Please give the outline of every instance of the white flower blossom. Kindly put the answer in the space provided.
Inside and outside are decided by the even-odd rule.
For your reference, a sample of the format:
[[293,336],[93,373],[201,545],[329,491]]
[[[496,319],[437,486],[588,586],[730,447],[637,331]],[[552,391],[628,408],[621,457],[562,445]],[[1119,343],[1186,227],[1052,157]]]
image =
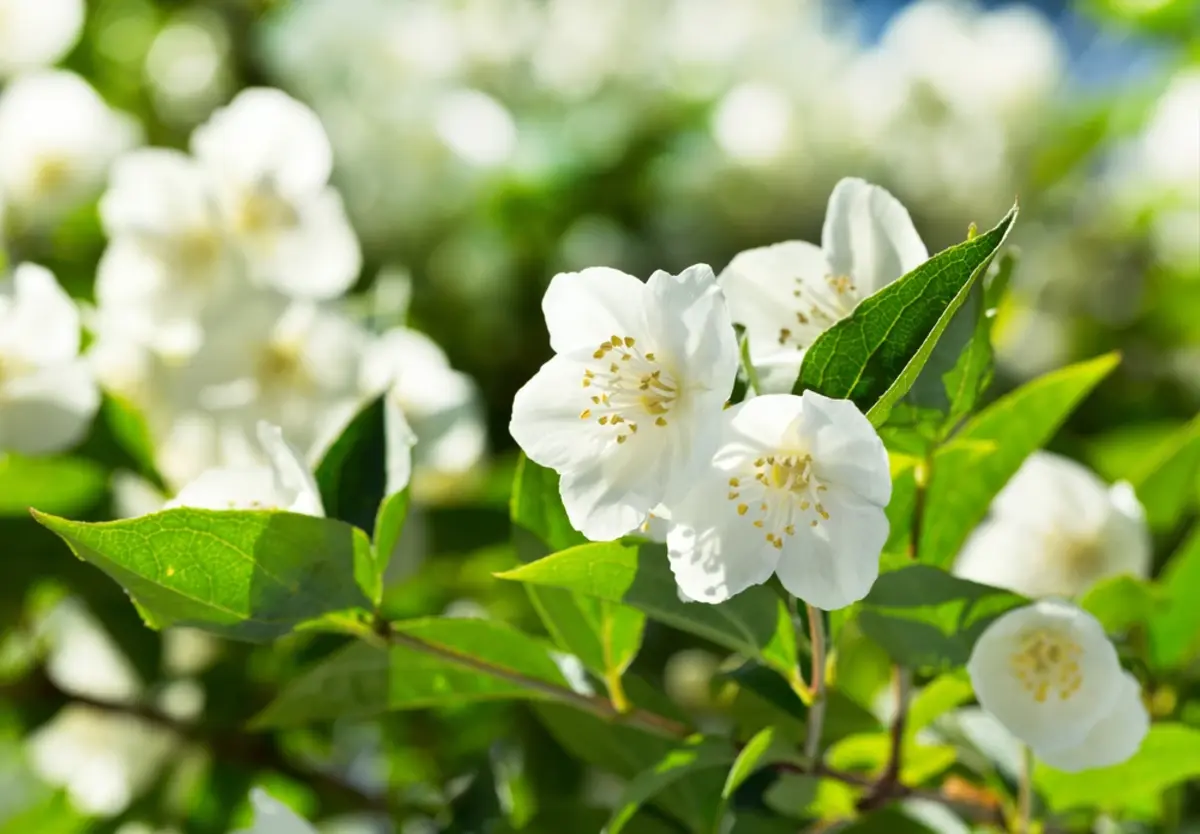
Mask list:
[[268,465],[253,467],[226,467],[207,470],[182,489],[164,508],[189,507],[212,509],[275,509],[323,517],[324,512],[318,488],[312,473],[299,452],[287,443],[280,428],[260,421],[258,427],[258,440],[268,460]]
[[[1034,750],[1054,759],[1054,751],[1063,751],[1061,763],[1077,768],[1083,758],[1095,752],[1100,760],[1129,747],[1128,739],[1135,734],[1125,723],[1145,720],[1136,710],[1117,709],[1127,687],[1116,651],[1096,619],[1079,608],[1058,600],[1043,600],[1005,613],[988,626],[973,648],[967,667],[979,704]],[[1112,736],[1111,748],[1100,736]]]
[[316,829],[287,806],[270,795],[260,788],[256,788],[251,791],[250,797],[255,813],[254,821],[251,828],[242,830],[234,834],[316,834]]
[[356,280],[361,266],[361,252],[338,193],[328,185],[333,156],[324,128],[312,110],[278,90],[263,87],[245,90],[192,133],[191,149],[213,178],[217,206],[244,255],[253,281],[292,296],[319,299],[335,298],[345,292]]
[[23,75],[11,82],[0,96],[0,190],[11,211],[30,222],[39,222],[69,209],[91,197],[103,182],[109,165],[117,155],[135,143],[139,129],[129,116],[113,111],[84,79],[68,71],[50,70]]
[[84,0],[0,0],[0,78],[13,75],[53,64],[66,54],[77,41],[84,22]]
[[830,197],[820,247],[803,241],[790,241],[739,252],[717,279],[727,296],[733,320],[746,327],[750,353],[764,393],[790,392],[800,367],[804,352],[821,333],[852,312],[859,302],[928,259],[928,253],[904,207],[888,191],[857,178],[839,180]]
[[9,281],[0,280],[0,452],[9,451],[26,454],[43,454],[64,450],[82,440],[100,404],[99,392],[87,363],[79,357],[81,336],[79,310],[47,269],[31,264],[20,264]]
[[880,554],[889,532],[884,509],[892,494],[887,453],[874,428],[851,401],[830,399],[807,390],[802,396],[775,394],[756,397],[724,412],[722,441],[710,467],[686,498],[670,506],[672,527],[666,537],[672,570],[683,594],[697,601],[718,603],[776,574],[789,592],[826,611],[841,608],[866,596],[878,575]]
[[1053,768],[1069,772],[1112,766],[1126,761],[1138,751],[1149,730],[1150,720],[1148,711],[1142,700],[1140,683],[1131,673],[1123,672],[1118,687],[1117,698],[1108,713],[1101,717],[1079,744],[1062,747],[1034,747],[1035,755]]
[[405,328],[394,328],[376,338],[368,348],[364,364],[365,387],[371,391],[385,390],[387,399],[387,444],[390,474],[388,492],[396,492],[407,480],[405,458],[410,455],[416,491],[437,493],[443,485],[452,484],[476,467],[486,452],[487,442],[482,403],[475,383],[469,376],[453,369],[443,350],[424,334]]
[[993,502],[989,518],[972,534],[955,564],[954,573],[965,578],[1014,591],[1030,597],[1080,595],[1101,579],[1122,574],[1146,577],[1151,563],[1151,544],[1143,509],[1128,482],[1108,486],[1082,465],[1053,453],[1037,452],[1030,456]]
[[531,460],[560,472],[560,493],[572,524],[591,540],[610,540],[636,529],[655,505],[684,490],[707,465],[719,439],[719,414],[732,386],[738,362],[737,347],[725,303],[708,265],[696,265],[675,276],[659,270],[644,284],[628,274],[602,267],[554,276],[542,305],[555,354],[516,395],[509,431]]

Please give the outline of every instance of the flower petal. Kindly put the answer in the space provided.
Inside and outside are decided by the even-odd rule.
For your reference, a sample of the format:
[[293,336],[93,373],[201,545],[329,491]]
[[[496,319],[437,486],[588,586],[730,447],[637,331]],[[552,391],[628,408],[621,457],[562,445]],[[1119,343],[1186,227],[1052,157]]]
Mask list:
[[413,448],[418,440],[398,402],[392,397],[387,397],[384,402],[386,457],[386,493],[390,496],[401,491],[408,485],[411,478],[413,462]]
[[851,400],[834,399],[806,390],[803,395],[804,432],[812,438],[811,452],[816,472],[819,477],[857,494],[870,503],[885,507],[891,498],[891,477],[887,452],[875,428]]
[[556,356],[547,362],[515,395],[509,432],[529,458],[540,465],[562,472],[567,469],[580,467],[602,456],[611,444],[609,435],[598,427],[594,419],[581,418],[581,414],[592,405],[582,382],[585,366],[565,356]]
[[[988,626],[975,644],[967,666],[979,703],[1016,735],[1034,748],[1060,748],[1081,743],[1098,721],[1109,712],[1118,694],[1121,671],[1116,652],[1096,619],[1075,606],[1056,600],[1044,600],[1005,613]],[[1049,636],[1060,645],[1058,663],[1075,663],[1080,686],[1064,698],[1055,687],[1038,700],[1036,686],[1018,676],[1017,661],[1025,651],[1023,641],[1040,634]],[[1073,658],[1061,655],[1063,645],[1072,650]],[[1052,668],[1046,674],[1058,671]]]
[[326,189],[298,206],[297,225],[284,231],[268,230],[266,237],[267,245],[260,250],[251,249],[253,260],[251,268],[259,282],[292,297],[321,300],[336,298],[345,293],[357,280],[362,264],[361,248],[338,193],[332,189]]
[[256,426],[257,437],[272,467],[277,491],[283,500],[284,506],[288,511],[322,517],[324,511],[318,487],[312,472],[304,461],[303,455],[285,441],[281,428],[260,420]]
[[78,308],[47,268],[31,263],[22,263],[15,269],[10,283],[0,281],[0,353],[18,357],[24,362],[40,366],[72,361],[78,355],[80,344],[80,317]]
[[1030,528],[1081,536],[1093,536],[1099,534],[1110,512],[1108,488],[1093,472],[1073,460],[1050,452],[1038,451],[1030,455],[993,501],[991,511],[994,516],[1019,520]]
[[1107,575],[1115,575],[1126,573],[1145,578],[1149,575],[1152,557],[1152,545],[1143,507],[1137,498],[1132,486],[1124,480],[1111,486],[1108,491],[1110,511],[1101,536],[1101,544],[1105,557]]
[[661,502],[663,489],[653,455],[647,457],[623,448],[620,453],[601,458],[584,467],[563,472],[560,479],[560,494],[571,525],[591,541],[610,541],[635,531],[643,522],[650,508]]
[[60,365],[51,366],[32,374],[20,376],[0,384],[0,449],[30,455],[48,454],[70,448],[84,438],[100,404],[100,393],[88,365],[81,359]]
[[809,524],[797,524],[795,536],[786,537],[776,572],[785,588],[791,593],[813,606],[826,610],[837,610],[866,597],[878,576],[881,550],[888,537],[888,521],[882,508],[851,491],[834,486],[820,499],[829,516],[814,527]]
[[683,366],[674,368],[675,376],[685,378],[687,386],[705,389],[719,394],[718,408],[731,391],[739,363],[739,353],[735,334],[725,299],[710,267],[704,263],[687,268],[676,277],[660,269],[651,276],[646,287],[648,298],[645,310],[646,324],[661,349]]
[[850,277],[857,286],[862,297],[872,294],[929,259],[928,251],[918,235],[904,206],[885,189],[856,178],[845,178],[838,182],[831,195],[822,234],[822,245],[834,275]]
[[162,148],[145,148],[132,151],[120,157],[112,167],[109,187],[100,201],[99,210],[105,230],[111,238],[125,235],[146,236],[180,236],[209,230],[215,221],[209,177],[194,159],[180,151]]
[[281,802],[277,800],[260,788],[256,788],[251,791],[250,798],[255,811],[253,827],[247,830],[242,834],[316,834],[316,829]]
[[1057,748],[1035,748],[1035,753],[1043,762],[1058,770],[1073,772],[1116,765],[1129,759],[1137,752],[1149,730],[1150,722],[1149,715],[1141,697],[1141,688],[1136,678],[1125,671],[1118,686],[1119,690],[1115,701],[1108,713],[1097,722],[1080,743],[1072,746]]
[[277,492],[275,475],[271,468],[264,467],[215,468],[206,470],[183,487],[176,496],[164,505],[164,509],[183,507],[220,510],[283,509]]
[[639,337],[645,332],[645,306],[646,286],[635,277],[615,269],[604,267],[592,267],[576,273],[560,273],[554,276],[543,298],[542,307],[549,334],[552,349],[560,354],[586,348],[594,350],[613,335]]

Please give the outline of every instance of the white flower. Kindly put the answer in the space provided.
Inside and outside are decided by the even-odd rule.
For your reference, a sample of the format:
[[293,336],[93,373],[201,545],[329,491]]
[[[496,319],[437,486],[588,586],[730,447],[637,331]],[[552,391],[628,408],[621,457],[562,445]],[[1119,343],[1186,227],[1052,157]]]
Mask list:
[[258,439],[269,463],[265,466],[216,468],[208,470],[184,487],[164,508],[189,507],[212,509],[274,509],[323,517],[324,512],[317,484],[302,456],[284,440],[282,431],[276,426],[261,421],[258,425]]
[[316,829],[296,814],[287,806],[275,799],[259,787],[251,790],[250,799],[255,811],[255,818],[251,828],[243,830],[239,834],[316,834]]
[[697,264],[675,277],[659,270],[645,284],[618,270],[600,267],[554,276],[542,302],[554,355],[516,395],[509,431],[531,460],[559,472],[561,497],[572,524],[591,540],[610,540],[635,530],[654,506],[685,489],[707,464],[718,442],[721,409],[730,391],[738,363],[737,346],[723,298],[708,266]]
[[1101,579],[1125,573],[1141,577],[1148,575],[1152,548],[1143,510],[1128,483],[1120,482],[1110,487],[1078,463],[1053,453],[1037,452],[1030,456],[993,502],[990,516],[971,536],[957,560],[953,573],[966,578],[1030,596],[1077,596]]
[[0,95],[0,191],[14,213],[19,211],[32,222],[45,219],[88,199],[102,184],[111,160],[136,141],[137,126],[128,116],[112,111],[87,82],[71,72],[54,70],[19,76]]
[[1071,746],[1050,748],[1034,747],[1034,753],[1044,762],[1054,768],[1069,772],[1112,766],[1126,761],[1137,752],[1149,731],[1150,717],[1141,697],[1141,688],[1136,677],[1124,671],[1118,686],[1117,697],[1109,712],[1096,723],[1080,743]]
[[[1115,747],[1125,746],[1126,731],[1120,723],[1139,719],[1131,710],[1113,715],[1126,685],[1116,651],[1095,617],[1072,605],[1058,600],[1044,600],[1007,612],[990,624],[974,645],[967,667],[979,704],[1035,751],[1067,751],[1082,744],[1084,754],[1096,744],[1095,733],[1100,722],[1113,716],[1114,725],[1103,728],[1116,734]],[[1070,754],[1064,754],[1064,762],[1074,761]]]
[[139,696],[142,686],[135,669],[116,643],[80,601],[74,598],[66,598],[47,615],[43,625],[49,645],[46,662],[46,675],[60,688],[68,693],[93,697],[112,702],[132,702]]
[[239,263],[226,235],[212,195],[210,177],[193,159],[178,151],[148,147],[128,153],[114,163],[108,190],[101,199],[100,214],[111,242],[100,261],[96,281],[96,299],[102,310],[120,313],[126,337],[139,340],[167,354],[187,354],[197,349],[203,337],[203,312],[238,287]]
[[76,444],[84,435],[99,406],[99,393],[87,364],[80,357],[80,317],[77,307],[48,270],[32,264],[21,264],[10,281],[0,281],[0,450],[29,454],[42,454],[62,450]]
[[928,253],[903,206],[885,189],[853,177],[840,180],[830,196],[820,247],[801,241],[790,241],[741,252],[717,278],[727,297],[733,320],[746,327],[751,359],[757,370],[763,390],[772,393],[790,392],[799,370],[804,351],[822,332],[851,313],[860,301],[928,260]]
[[[405,328],[394,328],[375,339],[368,349],[364,365],[365,387],[371,391],[386,390],[388,408],[387,447],[396,474],[388,480],[398,485],[404,478],[402,460],[411,451],[415,479],[414,489],[437,492],[440,482],[452,483],[475,467],[486,452],[487,440],[482,405],[477,388],[469,376],[453,369],[443,350],[424,334]],[[396,491],[389,484],[388,493]]]
[[68,705],[31,735],[28,741],[30,762],[36,773],[49,783],[63,787],[78,810],[86,814],[107,817],[119,814],[158,777],[176,743],[175,736],[133,715],[105,711],[82,705]]
[[724,435],[710,468],[684,500],[670,506],[672,525],[667,540],[672,570],[683,593],[695,601],[718,603],[777,574],[788,592],[826,611],[841,608],[866,596],[878,575],[880,554],[889,532],[884,508],[891,496],[888,456],[876,431],[851,401],[830,399],[807,390],[802,396],[772,394],[756,397],[728,410],[723,421]]
[[84,22],[84,0],[0,0],[0,77],[11,76],[57,62],[77,41]]
[[338,193],[327,185],[332,166],[332,152],[325,131],[314,112],[277,89],[255,88],[245,90],[195,131],[191,140],[192,150],[214,179],[217,203],[228,227],[241,245],[254,281],[295,297],[329,299],[341,295],[356,281],[361,265],[361,252]]

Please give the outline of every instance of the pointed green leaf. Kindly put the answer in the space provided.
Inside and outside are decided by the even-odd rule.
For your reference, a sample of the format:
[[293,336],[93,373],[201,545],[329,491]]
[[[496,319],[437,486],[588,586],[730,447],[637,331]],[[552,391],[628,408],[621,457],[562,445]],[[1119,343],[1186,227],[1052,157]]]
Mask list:
[[1190,507],[1196,503],[1200,482],[1200,416],[1198,416],[1161,447],[1132,479],[1135,490],[1146,511],[1147,524],[1153,531],[1168,531],[1176,526]]
[[1149,623],[1150,659],[1156,668],[1176,668],[1184,665],[1200,652],[1200,606],[1196,602],[1200,597],[1200,525],[1196,525],[1188,537],[1168,561],[1162,575],[1161,582],[1168,596],[1167,602],[1156,610]]
[[497,575],[501,578],[532,584],[563,588],[600,599],[634,606],[653,618],[762,661],[792,681],[796,678],[796,642],[789,615],[781,599],[764,586],[753,587],[724,603],[716,605],[680,601],[664,548],[659,544],[592,543],[571,548],[540,560]]
[[1003,397],[968,421],[957,435],[937,451],[932,464],[926,496],[919,555],[920,562],[948,568],[974,527],[985,518],[992,499],[1016,472],[1027,456],[1044,445],[1083,399],[1117,366],[1120,356],[1112,353],[1050,373]]
[[909,391],[940,337],[1009,232],[1017,213],[1015,206],[993,230],[944,251],[861,302],[852,314],[825,331],[807,350],[794,390],[798,393],[809,388],[830,397],[852,399],[878,427],[884,423],[891,408]]
[[270,641],[324,615],[372,605],[370,593],[374,572],[373,559],[365,533],[339,521],[281,512],[175,509],[132,519],[94,524],[76,522],[35,512],[37,520],[62,538],[77,556],[103,570],[129,593],[156,628],[186,624],[238,640]]
[[962,672],[942,674],[923,687],[911,700],[905,730],[909,737],[914,737],[923,729],[930,725],[933,721],[974,698],[973,687],[968,677]]
[[99,465],[87,459],[64,457],[26,457],[0,454],[0,516],[26,515],[30,507],[38,507],[57,513],[79,513],[90,508],[99,501],[106,488],[105,472]]
[[721,795],[723,800],[728,802],[740,786],[755,772],[776,762],[797,758],[796,750],[787,750],[788,746],[781,741],[778,727],[764,727],[753,736],[740,751],[728,773]]
[[[668,786],[681,781],[699,771],[719,769],[723,770],[734,760],[734,753],[727,741],[699,738],[690,740],[682,746],[672,751],[652,767],[633,778],[627,786],[602,834],[618,834],[641,806],[648,800]],[[712,830],[713,818],[706,813],[706,818],[687,820],[694,830],[702,825]],[[712,802],[709,814],[716,815],[720,803]]]
[[[326,516],[341,520],[365,530],[371,528],[386,490],[386,447],[384,421],[384,398],[378,397],[364,406],[325,451],[315,470],[315,474]],[[390,556],[390,550],[380,555],[385,559]]]
[[528,678],[565,689],[567,685],[547,646],[534,638],[502,623],[477,619],[431,618],[393,624],[393,631],[440,648],[443,654],[437,656],[400,643],[386,649],[355,642],[321,661],[287,685],[282,693],[253,721],[256,727],[283,726],[341,718],[365,718],[391,711],[501,699],[544,699],[550,696],[519,681]]
[[409,508],[410,500],[409,490],[405,488],[399,492],[386,496],[379,505],[374,525],[373,543],[380,576],[384,573],[403,531]]

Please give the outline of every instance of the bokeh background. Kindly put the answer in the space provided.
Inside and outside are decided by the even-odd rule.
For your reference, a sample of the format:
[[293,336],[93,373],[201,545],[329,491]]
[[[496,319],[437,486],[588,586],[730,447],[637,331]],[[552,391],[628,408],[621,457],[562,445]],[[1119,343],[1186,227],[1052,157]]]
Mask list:
[[[395,617],[480,610],[536,628],[522,590],[490,578],[511,559],[506,503],[515,452],[506,428],[513,394],[548,356],[540,297],[554,273],[603,263],[642,276],[706,261],[719,271],[741,249],[789,239],[819,240],[826,199],[837,179],[854,174],[886,186],[904,203],[932,252],[963,239],[971,222],[988,229],[1019,196],[1022,215],[1010,242],[1019,257],[1011,292],[998,314],[996,395],[1050,369],[1115,348],[1125,360],[1065,428],[1054,445],[1113,480],[1128,475],[1156,445],[1200,410],[1200,4],[1190,0],[1083,0],[1006,5],[930,0],[852,3],[762,0],[89,0],[81,34],[58,65],[82,77],[128,123],[124,143],[186,148],[191,131],[246,86],[277,86],[315,109],[335,148],[334,178],[363,248],[364,265],[350,303],[378,325],[406,324],[431,336],[477,384],[489,451],[475,466],[425,492],[388,605]],[[280,676],[330,649],[327,640],[306,637],[274,650],[216,642],[184,631],[160,636],[144,628],[118,588],[25,518],[0,517],[0,831],[224,832],[246,820],[245,791],[265,783],[303,809],[329,814],[362,810],[383,784],[407,786],[412,831],[481,831],[485,820],[512,820],[512,806],[611,790],[527,714],[496,705],[390,716],[385,721],[258,736],[242,734],[239,723],[268,701]],[[97,808],[28,765],[27,744],[65,705],[114,696],[69,676],[107,653],[192,729],[168,742],[131,709],[115,724],[79,719],[60,757],[100,756],[91,773],[96,796],[125,797]],[[8,198],[3,236],[9,265],[32,260],[51,268],[73,296],[88,303],[106,238],[97,209],[109,159],[97,149],[95,187],[52,212]],[[666,692],[689,708],[706,709],[707,677],[720,659],[674,632],[651,630],[640,661]],[[99,419],[79,454],[110,474],[132,467],[112,422]],[[113,518],[111,489],[75,515]],[[0,1],[0,52],[14,34]],[[87,634],[75,641],[43,638],[49,632]]]

